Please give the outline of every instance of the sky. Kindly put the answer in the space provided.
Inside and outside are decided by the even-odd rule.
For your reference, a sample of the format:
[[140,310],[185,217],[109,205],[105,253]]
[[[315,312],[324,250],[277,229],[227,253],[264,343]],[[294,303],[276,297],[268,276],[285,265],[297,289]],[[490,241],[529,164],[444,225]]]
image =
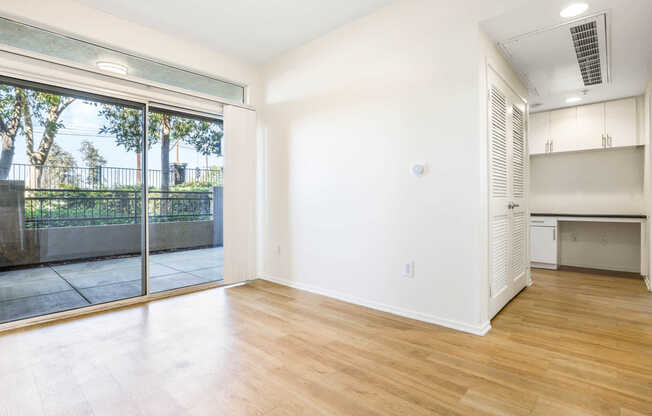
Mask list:
[[[55,138],[55,143],[73,155],[78,166],[85,166],[79,151],[82,141],[90,140],[107,162],[105,166],[112,167],[136,168],[136,152],[127,152],[124,147],[117,146],[114,137],[107,135],[100,135],[99,131],[105,121],[97,113],[99,108],[80,100],[76,100],[63,112],[60,121],[64,124],[64,128],[60,129]],[[186,144],[180,144],[179,151],[179,162],[188,164],[188,168],[206,168],[206,158],[195,151],[193,147]],[[15,152],[13,163],[18,164],[28,164],[25,149],[25,138],[22,134],[16,137]],[[155,144],[149,152],[149,169],[159,170],[161,166],[160,161],[160,144]],[[35,119],[34,132],[35,149],[37,147],[43,132],[42,126],[38,125]],[[209,166],[223,166],[223,157],[210,156],[208,162]],[[171,147],[169,156],[171,164],[176,161],[176,149]]]

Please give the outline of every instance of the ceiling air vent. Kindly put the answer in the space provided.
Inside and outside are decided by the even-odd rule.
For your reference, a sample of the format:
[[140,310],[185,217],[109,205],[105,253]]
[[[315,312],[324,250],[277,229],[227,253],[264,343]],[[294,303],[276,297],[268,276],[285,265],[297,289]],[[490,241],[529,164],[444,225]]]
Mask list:
[[598,85],[603,83],[603,78],[598,27],[595,20],[587,22],[570,28],[573,43],[579,66],[584,86],[589,86]]
[[608,28],[608,13],[604,12],[591,16],[583,17],[570,22],[522,34],[501,42],[500,46],[506,57],[517,71],[528,88],[530,98],[539,97],[564,96],[586,89],[602,88],[611,82],[610,59]]

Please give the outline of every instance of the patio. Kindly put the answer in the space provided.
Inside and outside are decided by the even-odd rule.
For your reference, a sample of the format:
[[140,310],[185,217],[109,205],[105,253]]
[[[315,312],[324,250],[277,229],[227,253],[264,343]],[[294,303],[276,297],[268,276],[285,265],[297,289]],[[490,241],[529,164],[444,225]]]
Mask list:
[[[71,263],[0,272],[0,323],[72,309],[141,295],[141,256],[133,257]],[[150,258],[150,292],[154,293],[199,284],[223,280],[223,247],[211,248],[152,254]]]

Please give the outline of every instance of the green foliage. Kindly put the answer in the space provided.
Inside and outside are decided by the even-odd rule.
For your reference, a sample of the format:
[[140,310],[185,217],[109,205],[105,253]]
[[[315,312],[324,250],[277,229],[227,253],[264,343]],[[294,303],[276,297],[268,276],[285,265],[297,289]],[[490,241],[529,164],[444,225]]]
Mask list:
[[61,108],[67,101],[71,100],[71,98],[57,94],[48,93],[29,89],[24,89],[27,101],[27,105],[29,105],[31,114],[46,131],[50,132],[53,138],[58,132],[58,130],[65,127],[63,123],[59,121],[59,117],[52,117],[51,114],[59,108]]
[[0,84],[0,116],[5,124],[8,124],[8,121],[12,116],[13,109],[16,101],[16,97],[18,90],[14,87],[8,85]]
[[[123,187],[109,191],[95,190],[78,191],[75,187],[64,185],[60,191],[37,191],[32,196],[38,203],[30,203],[30,199],[26,198],[25,219],[48,219],[52,221],[42,222],[38,227],[56,227],[98,225],[132,224],[141,222],[141,194],[139,186]],[[210,183],[199,183],[194,186],[177,186],[176,193],[160,193],[159,189],[151,188],[149,208],[150,220],[156,222],[198,221],[211,219],[210,200]],[[160,209],[162,202],[167,204],[167,210]],[[204,192],[204,195],[188,193],[190,192]],[[32,226],[33,222],[27,222],[28,226]]]
[[[136,109],[109,104],[102,104],[94,103],[95,106],[99,106],[99,110],[98,115],[102,117],[106,123],[100,128],[99,133],[113,135],[116,140],[116,144],[123,147],[128,151],[134,151],[137,153],[142,153],[142,135],[144,122],[142,116],[143,110]],[[150,128],[150,137],[148,145],[148,150],[155,143],[156,139],[152,134]]]
[[[149,138],[148,149],[155,144],[161,142],[164,134],[164,126],[170,125],[169,137],[170,141],[179,141],[192,145],[199,154],[206,155],[221,155],[221,143],[223,132],[223,124],[221,120],[212,122],[207,120],[187,118],[167,113],[150,112],[149,119]],[[141,152],[144,125],[143,116],[143,110],[136,109],[109,104],[98,104],[99,108],[98,114],[103,118],[105,123],[100,130],[100,134],[109,134],[115,136],[117,144],[129,151]]]
[[170,185],[170,191],[179,192],[207,192],[211,191],[212,187],[216,185],[210,182],[189,182],[185,183],[176,185]]
[[[48,176],[50,180],[54,179],[56,185],[61,186],[65,186],[73,181],[74,169],[77,165],[73,155],[63,149],[55,143],[53,143],[48,156],[45,166],[53,168],[49,172]],[[48,186],[52,186],[54,184],[48,184]]]
[[106,164],[106,159],[102,156],[97,148],[88,140],[82,141],[79,151],[82,155],[82,158],[87,167],[92,168],[89,171],[88,180],[90,184],[97,185],[101,180],[101,173],[100,169],[102,165]]
[[93,144],[93,143],[87,140],[81,141],[81,146],[79,150],[82,155],[82,159],[86,164],[86,166],[92,168],[106,164],[106,159],[102,156],[97,148]]

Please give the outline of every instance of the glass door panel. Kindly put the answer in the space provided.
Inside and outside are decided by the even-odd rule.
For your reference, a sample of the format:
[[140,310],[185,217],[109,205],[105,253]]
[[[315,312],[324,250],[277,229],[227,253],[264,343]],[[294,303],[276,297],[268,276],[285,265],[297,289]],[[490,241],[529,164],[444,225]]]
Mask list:
[[0,83],[0,128],[3,137],[0,161],[0,323],[12,321],[142,295],[141,225],[143,198],[140,162],[140,154],[144,137],[144,106],[43,86]]
[[223,172],[222,141],[222,120],[215,118],[202,118],[188,114],[149,108],[149,140],[151,149],[148,153],[149,181],[149,258],[150,292],[155,293],[190,286],[223,280],[222,215],[222,176]]

